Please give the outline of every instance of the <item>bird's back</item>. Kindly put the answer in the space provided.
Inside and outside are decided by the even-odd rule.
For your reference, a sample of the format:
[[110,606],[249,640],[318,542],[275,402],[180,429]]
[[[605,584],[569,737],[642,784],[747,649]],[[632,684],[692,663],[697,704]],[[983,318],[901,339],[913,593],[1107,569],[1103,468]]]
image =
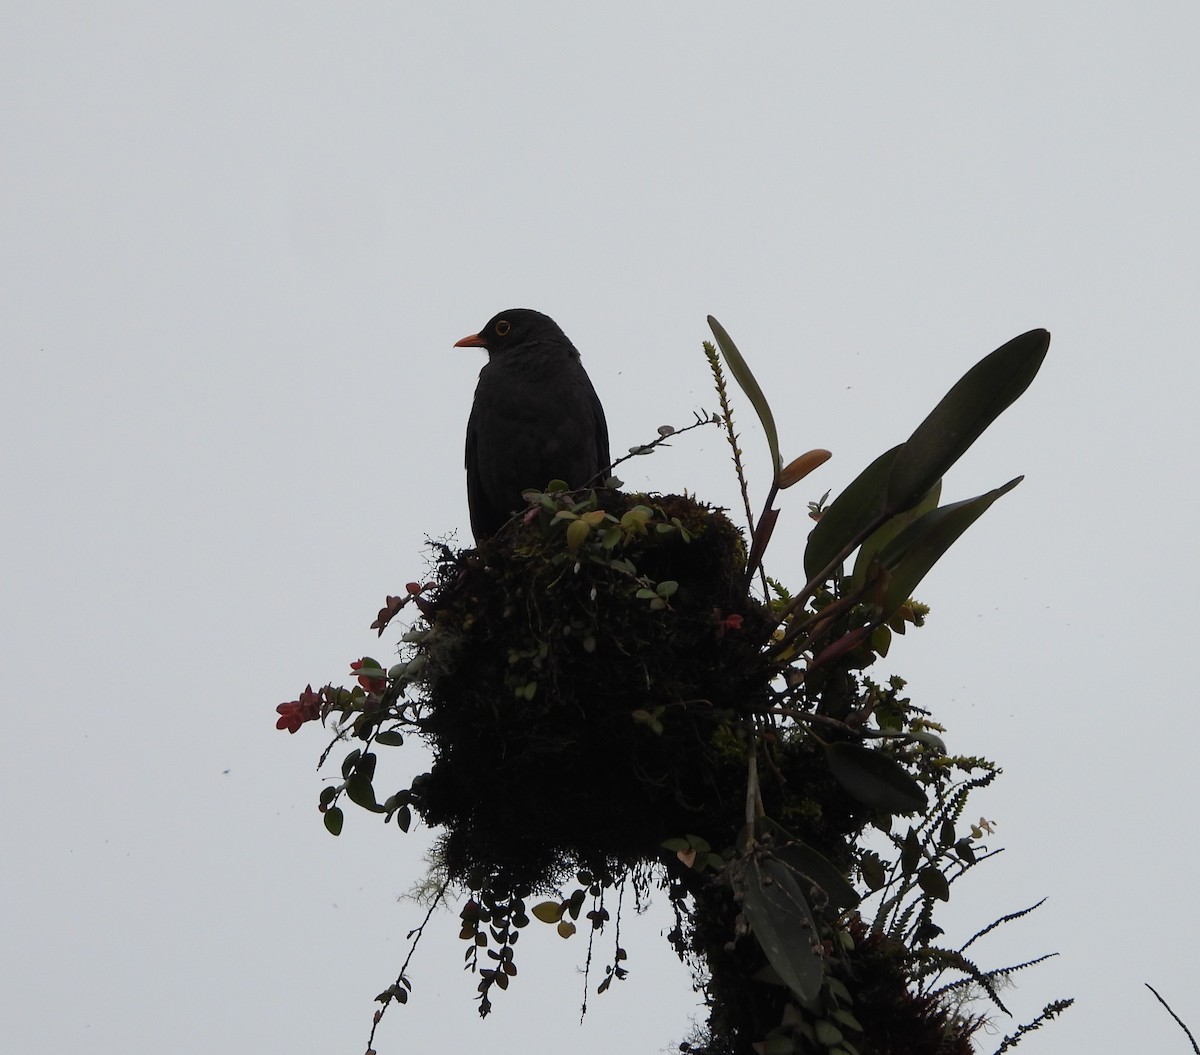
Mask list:
[[589,484],[610,465],[607,427],[602,406],[576,351],[569,342],[541,341],[510,349],[490,360],[481,371],[467,430],[466,459],[468,495],[473,533],[480,539],[492,535],[522,504],[521,491],[532,488],[542,488],[553,479],[562,479],[575,488]]

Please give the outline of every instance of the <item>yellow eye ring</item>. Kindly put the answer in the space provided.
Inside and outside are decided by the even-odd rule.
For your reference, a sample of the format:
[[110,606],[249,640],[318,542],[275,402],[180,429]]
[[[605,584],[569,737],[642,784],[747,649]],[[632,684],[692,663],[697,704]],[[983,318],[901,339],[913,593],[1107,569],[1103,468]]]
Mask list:
[[511,330],[511,324],[506,320],[501,320],[496,323],[494,328],[497,335],[503,337]]

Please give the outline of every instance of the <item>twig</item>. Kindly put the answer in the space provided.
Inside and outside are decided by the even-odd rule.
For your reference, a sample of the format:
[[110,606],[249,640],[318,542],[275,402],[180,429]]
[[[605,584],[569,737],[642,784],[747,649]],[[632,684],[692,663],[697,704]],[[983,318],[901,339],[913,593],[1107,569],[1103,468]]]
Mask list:
[[628,454],[616,460],[587,482],[586,488],[605,481],[619,464],[650,453],[659,446],[666,445],[668,441],[700,426],[721,423],[717,415],[704,416],[699,412],[692,411],[696,420],[691,424],[679,429],[666,425],[660,427],[659,436],[650,443],[631,448]]
[[1193,1051],[1200,1055],[1200,1049],[1195,1038],[1187,1026],[1172,1009],[1162,996],[1148,983],[1144,983],[1177,1023],[1183,1030],[1189,1039],[1192,1045]]
[[[378,1025],[391,1002],[397,998],[395,993],[403,990],[405,997],[408,986],[406,971],[425,928],[437,908],[442,901],[451,881],[448,876],[434,897],[424,918],[418,927],[408,933],[415,936],[395,982],[389,990],[376,999],[384,1004],[375,1012],[366,1050],[367,1055],[374,1055],[373,1041]],[[400,1002],[406,1002],[402,998]]]

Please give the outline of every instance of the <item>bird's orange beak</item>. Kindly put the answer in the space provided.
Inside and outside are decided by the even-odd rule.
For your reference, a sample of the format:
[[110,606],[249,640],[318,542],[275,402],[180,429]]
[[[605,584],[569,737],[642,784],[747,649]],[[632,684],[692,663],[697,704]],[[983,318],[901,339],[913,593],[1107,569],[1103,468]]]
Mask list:
[[453,347],[487,347],[487,342],[480,334],[474,334],[463,338],[456,342]]

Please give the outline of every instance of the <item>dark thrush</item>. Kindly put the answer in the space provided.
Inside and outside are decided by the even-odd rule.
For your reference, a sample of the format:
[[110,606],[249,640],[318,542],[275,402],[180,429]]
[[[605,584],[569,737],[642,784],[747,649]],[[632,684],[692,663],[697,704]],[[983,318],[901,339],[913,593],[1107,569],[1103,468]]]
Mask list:
[[551,480],[564,480],[571,489],[601,483],[610,465],[608,432],[603,408],[575,348],[552,318],[531,309],[511,309],[497,314],[477,333],[457,341],[454,347],[482,347],[488,351],[488,361],[481,370],[467,427],[465,460],[471,529],[478,542],[493,535],[517,511],[523,508],[522,490],[544,489]]

